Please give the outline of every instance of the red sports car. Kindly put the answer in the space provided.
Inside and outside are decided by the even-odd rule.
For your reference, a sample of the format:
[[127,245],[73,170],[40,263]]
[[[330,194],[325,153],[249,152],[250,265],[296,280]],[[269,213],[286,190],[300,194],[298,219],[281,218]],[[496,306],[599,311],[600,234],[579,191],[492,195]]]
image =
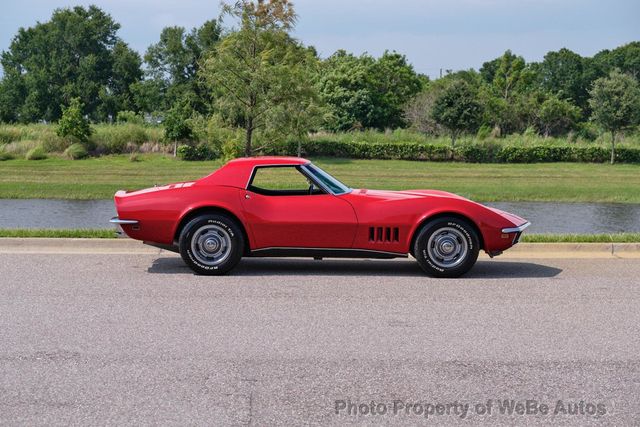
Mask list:
[[210,175],[195,181],[178,183],[131,192],[119,191],[114,195],[118,216],[110,221],[120,225],[126,234],[147,244],[179,252],[184,260],[196,273],[212,275],[225,274],[234,268],[243,256],[260,257],[307,257],[388,258],[414,256],[425,272],[435,277],[457,277],[469,271],[476,261],[481,248],[493,257],[517,243],[522,231],[531,224],[518,216],[485,206],[448,192],[429,190],[386,191],[350,188],[309,161],[301,158],[287,157],[258,157],[233,160]]

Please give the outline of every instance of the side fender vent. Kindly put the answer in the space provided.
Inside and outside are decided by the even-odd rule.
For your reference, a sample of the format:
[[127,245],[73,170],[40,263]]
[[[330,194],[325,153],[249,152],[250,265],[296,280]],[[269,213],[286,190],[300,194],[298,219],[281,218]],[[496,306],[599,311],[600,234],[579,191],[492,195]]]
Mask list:
[[399,241],[399,227],[369,227],[369,241],[372,242],[382,243],[395,242]]

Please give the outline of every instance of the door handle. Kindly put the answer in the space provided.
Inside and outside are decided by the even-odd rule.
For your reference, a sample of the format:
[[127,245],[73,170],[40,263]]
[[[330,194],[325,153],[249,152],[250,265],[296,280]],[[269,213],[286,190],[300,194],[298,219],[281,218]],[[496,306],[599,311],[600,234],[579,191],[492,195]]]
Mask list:
[[248,194],[245,194],[245,199],[249,199],[252,197]]

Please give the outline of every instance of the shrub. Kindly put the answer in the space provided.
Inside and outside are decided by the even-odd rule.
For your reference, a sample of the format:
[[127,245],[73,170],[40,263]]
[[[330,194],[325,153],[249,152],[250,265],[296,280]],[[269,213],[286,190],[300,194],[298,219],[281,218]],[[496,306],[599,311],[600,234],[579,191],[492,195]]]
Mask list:
[[476,133],[476,138],[482,141],[489,137],[491,134],[492,129],[489,125],[483,124],[478,130],[477,135]]
[[61,137],[70,137],[81,142],[87,142],[92,133],[92,130],[88,121],[82,114],[83,106],[79,98],[73,98],[71,101],[69,106],[63,109],[62,115],[56,133]]
[[222,155],[224,162],[229,161],[240,156],[242,152],[242,146],[237,140],[233,139],[229,139],[223,143],[222,148]]
[[177,149],[177,154],[182,160],[191,161],[196,161],[211,160],[217,157],[216,153],[206,144],[200,144],[196,146],[184,145],[180,145]]
[[190,125],[189,120],[193,112],[193,109],[187,99],[181,99],[174,104],[167,114],[164,121],[165,134],[165,138],[170,141],[182,141],[192,139],[193,134],[193,130]]
[[588,141],[595,141],[599,135],[599,131],[598,126],[591,122],[580,123],[577,130],[577,135],[578,137]]
[[25,158],[28,160],[43,160],[47,158],[47,155],[42,146],[37,146],[27,152]]
[[16,126],[2,126],[0,129],[0,144],[7,144],[16,141],[20,140],[22,137],[20,128]]
[[7,144],[3,147],[3,151],[13,154],[16,157],[24,157],[27,152],[36,147],[40,145],[38,141],[30,140],[20,140]]
[[84,145],[80,143],[74,143],[67,148],[64,152],[65,156],[73,160],[77,160],[82,159],[88,157],[88,152]]
[[103,152],[110,154],[119,154],[132,151],[131,143],[137,147],[152,139],[152,130],[140,125],[126,123],[124,124],[99,126],[96,129],[95,135],[91,138],[91,142],[95,145],[97,150]]
[[[607,162],[609,150],[603,146],[549,145],[501,145],[494,143],[468,144],[460,145],[452,149],[449,145],[441,144],[417,144],[413,143],[399,144],[381,144],[351,143],[326,140],[314,140],[301,143],[304,156],[345,157],[349,158],[445,161],[451,160],[480,163],[524,163],[547,162]],[[621,147],[616,156],[616,160],[622,163],[640,163],[640,148],[630,147]],[[293,142],[272,144],[264,153],[272,155],[295,155],[297,150],[297,144]]]
[[4,151],[0,151],[0,161],[12,160],[14,158],[13,154]]
[[127,123],[131,124],[142,125],[144,124],[144,118],[140,115],[132,111],[118,111],[116,118],[116,123],[121,124]]

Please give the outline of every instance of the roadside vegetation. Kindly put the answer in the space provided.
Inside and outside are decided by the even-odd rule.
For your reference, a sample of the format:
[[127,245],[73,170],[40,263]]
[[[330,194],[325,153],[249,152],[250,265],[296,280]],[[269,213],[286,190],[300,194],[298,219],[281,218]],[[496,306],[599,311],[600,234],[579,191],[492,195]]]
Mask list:
[[[325,157],[312,158],[315,162],[353,188],[401,189],[430,188],[450,191],[478,201],[552,201],[640,203],[640,165],[616,165],[581,163],[509,164],[468,164],[448,162],[427,162],[392,160],[360,160]],[[131,190],[169,183],[200,178],[212,172],[222,164],[221,160],[201,162],[183,162],[168,155],[154,154],[141,154],[132,163],[130,155],[111,155],[75,161],[51,157],[37,162],[22,159],[0,163],[0,198],[110,199],[119,188]]]
[[0,238],[80,238],[103,239],[109,239],[118,237],[114,229],[61,229],[57,230],[45,229],[8,229],[0,228]]
[[525,243],[636,243],[640,242],[640,233],[625,233],[603,234],[529,234],[525,233],[522,237],[521,241]]
[[185,160],[230,159],[241,155],[280,154],[361,158],[507,163],[557,162],[640,163],[639,131],[640,119],[640,42],[636,41],[586,57],[566,49],[548,52],[540,62],[530,62],[510,51],[471,70],[447,71],[435,81],[416,71],[405,56],[390,49],[378,57],[339,50],[325,58],[293,37],[297,15],[289,0],[244,0],[223,2],[220,19],[210,19],[198,28],[166,27],[141,57],[118,35],[120,25],[105,11],[95,6],[55,9],[49,19],[19,30],[0,59],[3,71],[0,81],[0,160],[28,158],[35,161],[57,156],[78,160],[85,157],[128,153],[133,161],[147,152],[171,153]]

